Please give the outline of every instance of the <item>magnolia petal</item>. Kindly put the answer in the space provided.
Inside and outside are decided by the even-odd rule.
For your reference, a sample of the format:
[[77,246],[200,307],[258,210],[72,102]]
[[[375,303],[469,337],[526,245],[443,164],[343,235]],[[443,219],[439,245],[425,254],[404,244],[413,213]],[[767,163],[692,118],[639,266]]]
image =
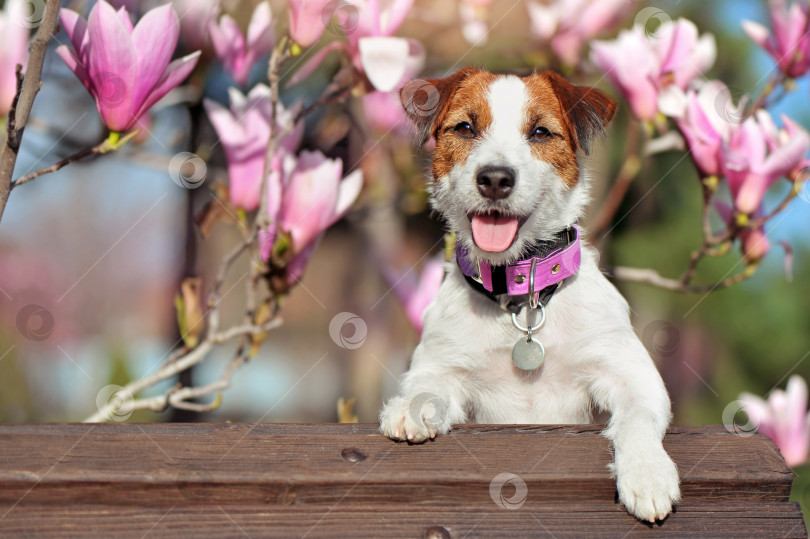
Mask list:
[[746,103],[744,99],[735,105],[730,91],[725,84],[717,80],[704,82],[697,95],[697,102],[706,119],[711,125],[714,131],[721,139],[726,140],[730,134],[732,127],[738,125],[744,116],[743,112]]
[[269,260],[275,238],[275,233],[274,226],[272,223],[269,228],[259,230],[258,235],[258,239],[260,255],[263,261],[266,262]]
[[743,20],[741,23],[742,28],[746,35],[759,46],[764,48],[770,36],[770,31],[763,25],[757,22],[748,20]]
[[756,428],[759,432],[773,438],[773,430],[774,418],[768,403],[759,397],[748,393],[741,393],[738,399],[741,405],[741,410],[746,413],[749,419],[749,423]]
[[681,88],[675,85],[669,85],[659,91],[658,98],[658,108],[660,112],[667,116],[673,117],[677,118],[683,116],[686,109],[687,103],[686,95]]
[[786,144],[778,148],[769,155],[765,161],[761,170],[762,173],[774,177],[774,181],[780,177],[786,175],[798,167],[803,160],[806,153],[810,147],[810,139],[806,133],[796,133]]
[[337,200],[335,207],[335,213],[334,218],[331,224],[345,215],[357,199],[362,190],[364,183],[362,169],[356,169],[346,176],[340,183]]
[[221,142],[226,146],[238,146],[244,143],[245,139],[244,129],[241,122],[225,107],[218,103],[210,99],[204,99],[203,103],[209,119],[214,127]]
[[193,70],[196,65],[201,53],[199,50],[170,63],[161,79],[146,98],[135,118],[136,119],[146,112],[159,100],[185,80]]
[[272,28],[272,15],[269,3],[263,1],[255,7],[247,32],[247,49],[253,51],[257,57],[267,53],[272,47],[274,40],[274,34]]
[[756,111],[755,116],[756,120],[760,127],[767,144],[770,150],[773,151],[779,146],[779,131],[774,122],[770,114],[764,109],[760,109]]
[[774,180],[766,175],[753,173],[749,172],[744,178],[735,197],[735,205],[739,211],[748,214],[753,214],[760,206],[765,193]]
[[786,388],[787,403],[786,418],[789,425],[794,426],[802,426],[805,416],[807,412],[808,388],[804,379],[800,376],[794,374],[789,378]]
[[130,15],[125,6],[121,6],[116,12],[123,24],[130,34],[132,34],[134,27]]
[[99,1],[92,10],[88,22],[88,30],[89,42],[93,44],[89,48],[87,69],[94,86],[93,92],[100,113],[109,130],[124,132],[138,119],[133,117],[132,102],[133,91],[135,84],[136,55],[129,31],[116,11],[104,1]]
[[74,11],[69,9],[60,9],[60,19],[62,27],[68,36],[74,48],[77,52],[77,56],[81,56],[81,52],[87,39],[87,21]]
[[291,285],[298,282],[302,278],[308,262],[315,248],[318,239],[316,238],[315,242],[311,245],[292,258],[288,264],[286,269],[287,273],[287,282]]
[[383,35],[392,35],[397,32],[402,25],[405,19],[412,8],[414,0],[392,0],[387,10],[380,14],[380,29]]
[[77,57],[75,50],[66,45],[60,45],[55,50],[56,54],[60,57],[88,90],[92,90],[92,82],[86,70]]
[[696,75],[702,74],[713,66],[716,60],[717,54],[716,40],[713,34],[705,33],[698,41],[694,51],[693,61],[694,65],[697,69]]
[[178,41],[179,29],[178,20],[170,4],[165,4],[146,13],[140,20],[132,33],[132,42],[137,56],[135,86],[133,93],[133,106],[137,109],[149,93],[161,78],[170,62]]
[[[288,0],[288,23],[290,35],[294,41],[304,48],[309,47],[318,41],[325,30],[330,21],[325,19],[324,10],[331,0]],[[338,8],[346,5],[337,3]]]
[[368,37],[359,39],[358,44],[362,66],[366,75],[377,90],[385,92],[392,91],[400,82],[405,74],[410,48],[408,40],[403,38],[389,37]]
[[442,255],[431,259],[427,262],[420,275],[418,283],[414,292],[403,298],[406,308],[406,312],[410,321],[416,330],[421,332],[424,326],[424,317],[426,311],[438,294],[440,288],[444,277],[444,260]]
[[335,209],[342,166],[341,159],[332,160],[327,158],[320,152],[302,151],[297,164],[286,185],[279,217],[283,229],[289,231],[292,236],[295,252],[300,252],[316,240],[322,231],[331,223]]
[[[653,45],[662,61],[661,68],[661,73],[673,72],[677,75],[680,65],[689,59],[696,45],[698,38],[698,30],[694,23],[686,19],[681,18],[674,22],[668,21],[662,23],[653,36]],[[676,82],[681,86],[681,81]]]

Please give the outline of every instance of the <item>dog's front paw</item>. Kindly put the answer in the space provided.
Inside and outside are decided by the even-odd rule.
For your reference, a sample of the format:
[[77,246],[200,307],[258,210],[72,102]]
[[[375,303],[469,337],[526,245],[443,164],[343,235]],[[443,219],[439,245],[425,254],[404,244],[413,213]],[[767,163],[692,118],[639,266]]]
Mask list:
[[673,504],[680,500],[679,479],[675,464],[661,447],[653,451],[641,452],[621,458],[617,455],[615,470],[617,475],[617,487],[620,500],[629,512],[641,520],[651,522],[662,520],[671,512]]
[[404,397],[395,397],[388,402],[381,413],[380,420],[382,433],[394,440],[418,443],[434,438],[439,434],[445,434],[449,432],[450,428],[447,411],[447,404],[445,400],[433,394],[424,393],[409,399]]

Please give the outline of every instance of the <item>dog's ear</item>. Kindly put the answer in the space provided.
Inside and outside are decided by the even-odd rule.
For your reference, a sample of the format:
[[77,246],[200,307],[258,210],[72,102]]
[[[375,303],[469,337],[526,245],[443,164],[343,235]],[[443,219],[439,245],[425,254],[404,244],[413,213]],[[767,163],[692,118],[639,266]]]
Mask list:
[[616,108],[616,102],[600,90],[585,86],[575,86],[555,72],[548,71],[544,73],[560,103],[564,119],[569,131],[568,135],[573,147],[579,146],[587,155],[592,141],[597,135],[603,135],[606,127],[614,115]]
[[448,109],[452,97],[461,82],[471,74],[479,70],[472,68],[465,68],[450,76],[442,79],[416,79],[405,84],[400,91],[401,102],[405,111],[415,128],[417,145],[420,149],[435,133]]

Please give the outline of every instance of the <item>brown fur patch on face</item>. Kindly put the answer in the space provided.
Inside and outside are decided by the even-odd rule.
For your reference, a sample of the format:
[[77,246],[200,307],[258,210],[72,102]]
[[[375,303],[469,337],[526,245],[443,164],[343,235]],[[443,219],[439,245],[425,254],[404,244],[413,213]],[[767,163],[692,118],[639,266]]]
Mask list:
[[[551,165],[569,188],[575,187],[579,179],[579,171],[576,153],[576,143],[571,133],[570,123],[557,97],[549,80],[541,74],[534,74],[522,78],[527,88],[529,97],[527,102],[526,115],[523,129],[530,142],[532,154],[536,159],[541,160]],[[539,127],[544,127],[550,131],[552,135],[538,140],[531,140],[532,133]]]
[[[492,121],[487,95],[490,85],[498,76],[485,71],[475,71],[459,83],[448,103],[435,123],[436,145],[433,155],[432,171],[434,182],[449,174],[453,167],[458,163],[466,161],[475,144],[488,129]],[[454,131],[455,126],[466,121],[472,128],[474,136],[470,138],[464,138]]]

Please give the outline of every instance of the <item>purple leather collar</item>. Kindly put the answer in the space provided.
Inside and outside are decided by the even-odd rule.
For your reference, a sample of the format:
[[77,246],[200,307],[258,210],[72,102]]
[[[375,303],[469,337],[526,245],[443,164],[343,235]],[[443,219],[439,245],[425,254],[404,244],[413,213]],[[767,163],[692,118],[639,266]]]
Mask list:
[[531,257],[503,266],[492,267],[488,262],[472,263],[466,250],[457,244],[456,253],[457,262],[464,275],[476,282],[491,295],[521,296],[529,294],[529,275],[532,261],[535,260],[535,270],[534,289],[537,294],[542,290],[558,284],[577,273],[581,262],[581,248],[578,227],[574,226],[560,233],[555,241],[541,242]]

